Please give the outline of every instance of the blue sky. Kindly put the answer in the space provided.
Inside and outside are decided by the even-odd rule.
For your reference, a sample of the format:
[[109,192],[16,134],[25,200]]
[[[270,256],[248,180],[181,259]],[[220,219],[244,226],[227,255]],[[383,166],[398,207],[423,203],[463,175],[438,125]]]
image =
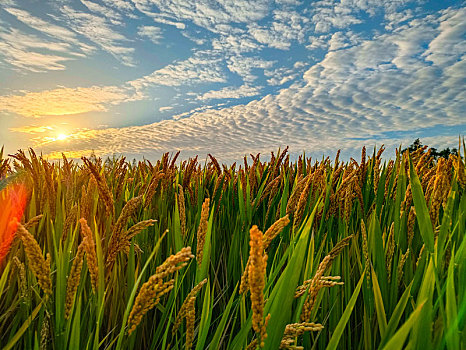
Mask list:
[[304,151],[310,155],[334,154],[339,147],[346,156],[357,155],[359,147],[385,144],[392,149],[401,143],[408,144],[418,137],[425,143],[439,148],[457,145],[458,135],[464,135],[466,128],[466,10],[465,1],[351,0],[332,1],[264,0],[131,0],[67,1],[1,0],[0,7],[0,139],[8,153],[30,145],[54,158],[64,151],[71,157],[95,151],[98,155],[124,154],[130,157],[154,159],[166,151],[182,150],[184,157],[212,153],[225,161],[237,160],[245,154],[260,152],[264,154],[288,145],[294,154]]

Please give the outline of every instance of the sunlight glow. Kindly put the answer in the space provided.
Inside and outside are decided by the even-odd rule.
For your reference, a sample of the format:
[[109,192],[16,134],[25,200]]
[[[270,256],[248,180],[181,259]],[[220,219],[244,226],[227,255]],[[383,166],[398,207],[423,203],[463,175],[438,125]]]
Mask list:
[[69,135],[61,134],[59,134],[56,138],[56,140],[60,140],[58,141],[64,140],[69,137]]

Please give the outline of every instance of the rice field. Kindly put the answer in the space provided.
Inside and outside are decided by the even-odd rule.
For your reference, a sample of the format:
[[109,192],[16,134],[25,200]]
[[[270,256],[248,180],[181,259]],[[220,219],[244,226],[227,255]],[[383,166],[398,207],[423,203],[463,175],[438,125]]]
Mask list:
[[424,147],[412,153],[397,151],[389,161],[382,158],[384,147],[367,154],[363,147],[360,159],[341,162],[338,158],[313,160],[303,155],[293,162],[285,149],[262,160],[258,154],[245,158],[241,164],[222,165],[212,156],[179,161],[178,154],[164,154],[160,161],[128,161],[124,158],[104,159],[93,157],[51,163],[31,150],[8,156],[0,153],[0,346],[4,349],[440,349],[466,349],[466,273],[466,174],[463,142],[460,155],[435,160]]

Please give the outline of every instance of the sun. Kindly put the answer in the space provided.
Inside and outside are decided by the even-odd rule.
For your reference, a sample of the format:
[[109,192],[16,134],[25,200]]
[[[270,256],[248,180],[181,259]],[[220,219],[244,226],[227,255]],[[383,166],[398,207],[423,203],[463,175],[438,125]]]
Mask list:
[[56,140],[62,141],[60,140],[64,140],[70,135],[60,134],[56,137]]

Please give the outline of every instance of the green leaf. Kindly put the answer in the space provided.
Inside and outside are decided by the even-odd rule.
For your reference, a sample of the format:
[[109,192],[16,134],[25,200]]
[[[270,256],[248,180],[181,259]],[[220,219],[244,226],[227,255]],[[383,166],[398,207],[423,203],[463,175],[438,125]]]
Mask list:
[[26,320],[16,333],[11,339],[8,343],[3,349],[4,350],[8,350],[14,347],[14,346],[26,331],[31,323],[36,317],[42,306],[43,302],[41,302],[33,311],[32,313]]
[[337,349],[338,344],[355,305],[363,283],[365,275],[364,276],[364,272],[361,276],[359,281],[339,321],[326,348],[328,350],[333,350]]
[[386,328],[386,331],[379,345],[381,347],[387,342],[394,333],[403,314],[409,299],[411,290],[413,284],[413,280],[406,289],[403,294],[395,308],[390,319]]
[[218,349],[221,338],[224,333],[226,325],[234,299],[236,295],[236,291],[238,287],[238,284],[237,284],[230,298],[228,303],[222,313],[222,317],[218,325],[209,347],[211,349]]
[[294,291],[298,283],[307,249],[308,245],[309,237],[316,210],[318,205],[316,205],[313,210],[300,234],[299,238],[289,262],[273,289],[264,309],[264,317],[270,313],[271,317],[267,327],[270,331],[265,341],[265,345],[264,349],[278,349],[287,323],[291,321],[291,308],[294,298]]
[[446,283],[446,315],[447,320],[446,331],[446,341],[447,349],[452,350],[456,349],[460,349],[460,343],[458,325],[458,314],[456,302],[456,296],[454,282],[454,263],[452,263],[454,260],[454,251],[452,254],[448,270],[448,275]]
[[205,291],[203,304],[201,318],[199,327],[198,340],[196,346],[196,350],[200,350],[204,349],[204,345],[208,334],[211,320],[212,312],[212,308],[213,298],[211,298],[210,289],[210,285],[209,280],[205,287]]
[[422,302],[413,312],[408,319],[398,331],[394,335],[383,348],[382,350],[398,350],[403,348],[403,345],[410,331],[414,324],[417,320],[424,305]]
[[375,306],[377,317],[378,324],[381,337],[383,338],[384,335],[386,331],[387,326],[386,315],[385,311],[382,297],[377,277],[373,267],[372,268],[372,279],[373,289],[375,301]]
[[420,233],[427,248],[430,253],[434,253],[434,237],[433,230],[429,213],[420,181],[416,173],[411,159],[409,159],[410,165],[410,177],[413,200],[415,207],[418,224],[420,229]]

